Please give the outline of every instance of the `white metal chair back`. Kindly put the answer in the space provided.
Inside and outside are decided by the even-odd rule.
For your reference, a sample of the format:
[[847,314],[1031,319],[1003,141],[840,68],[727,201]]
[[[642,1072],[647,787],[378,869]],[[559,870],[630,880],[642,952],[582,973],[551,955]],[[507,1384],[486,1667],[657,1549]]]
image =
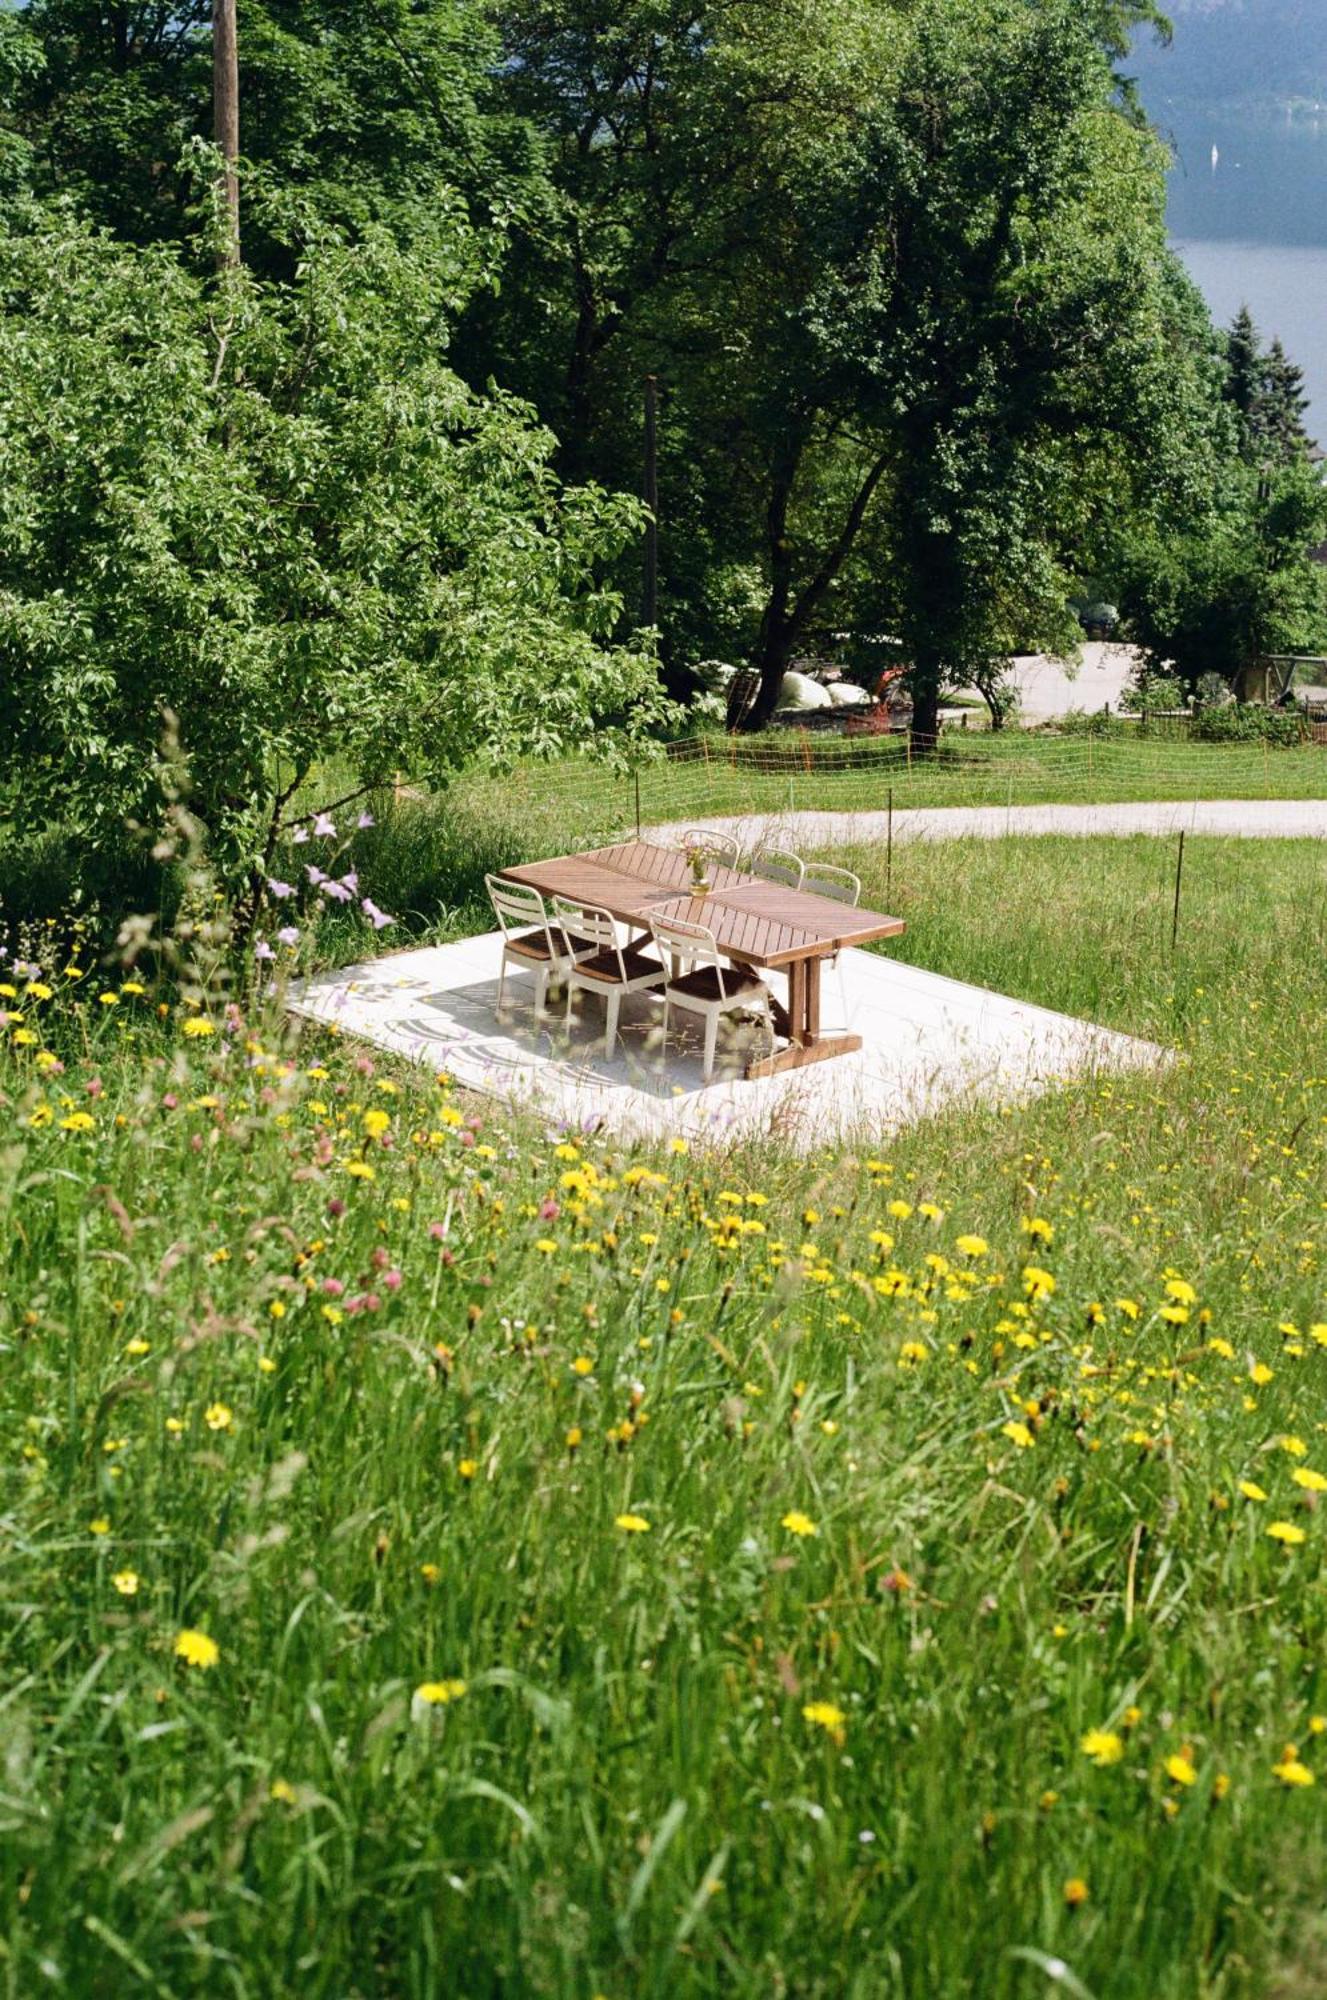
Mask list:
[[718,831],[701,828],[691,828],[683,833],[680,844],[683,848],[701,847],[727,865],[735,868],[740,856],[740,843],[735,836]]
[[806,864],[802,885],[805,891],[827,897],[853,907],[859,904],[862,884],[859,877],[851,871],[826,863],[813,862]]
[[707,927],[682,920],[652,916],[649,921],[651,933],[664,955],[667,963],[685,966],[686,974],[710,967],[716,972],[720,995],[726,1000],[742,984],[742,976],[735,967],[721,959],[714,935]]
[[609,953],[616,959],[619,979],[625,984],[627,978],[616,923],[607,910],[556,895],[552,899],[555,919],[565,939],[578,938],[593,947],[595,953]]
[[752,875],[793,889],[801,889],[806,868],[800,857],[793,852],[766,847],[756,849],[751,857],[750,868]]
[[550,959],[567,957],[564,938],[551,920],[542,895],[532,887],[488,874],[485,880],[491,903],[505,938],[509,943],[528,930],[543,931]]

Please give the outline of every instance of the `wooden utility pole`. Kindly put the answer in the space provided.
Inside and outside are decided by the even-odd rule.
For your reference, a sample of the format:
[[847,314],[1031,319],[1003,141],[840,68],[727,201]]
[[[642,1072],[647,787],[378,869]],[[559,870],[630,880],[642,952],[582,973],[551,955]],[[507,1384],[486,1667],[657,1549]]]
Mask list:
[[214,137],[223,159],[221,183],[227,218],[226,242],[218,260],[223,268],[237,266],[240,261],[240,218],[238,164],[239,152],[239,82],[236,13],[236,0],[212,0]]
[[646,529],[643,610],[643,624],[649,628],[657,627],[658,620],[658,495],[657,472],[657,377],[649,374],[645,380],[645,451],[643,495],[649,514]]

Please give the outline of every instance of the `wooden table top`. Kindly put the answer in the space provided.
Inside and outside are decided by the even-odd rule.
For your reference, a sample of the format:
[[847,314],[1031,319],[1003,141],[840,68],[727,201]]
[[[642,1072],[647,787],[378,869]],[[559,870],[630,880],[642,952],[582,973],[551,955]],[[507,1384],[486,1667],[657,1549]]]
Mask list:
[[902,934],[903,920],[746,875],[725,866],[710,864],[711,891],[699,897],[689,893],[690,867],[684,851],[635,840],[612,847],[504,869],[502,875],[550,894],[603,908],[623,922],[646,922],[652,913],[703,926],[712,932],[719,951],[738,962],[769,968],[829,956],[842,948]]

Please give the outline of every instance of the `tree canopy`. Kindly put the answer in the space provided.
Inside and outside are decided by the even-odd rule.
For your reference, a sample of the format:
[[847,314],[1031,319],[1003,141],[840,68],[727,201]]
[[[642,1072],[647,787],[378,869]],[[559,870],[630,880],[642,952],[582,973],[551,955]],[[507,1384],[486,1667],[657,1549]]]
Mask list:
[[8,200],[1,361],[25,379],[0,390],[0,462],[9,469],[0,640],[24,683],[25,797],[55,811],[61,727],[68,740],[66,797],[125,806],[112,769],[156,713],[221,678],[236,699],[195,733],[214,814],[247,824],[228,804],[334,742],[371,765],[554,746],[606,714],[654,715],[659,696],[637,642],[643,544],[640,492],[644,378],[660,382],[660,661],[675,692],[699,659],[749,660],[761,674],[755,722],[773,709],[788,662],[840,632],[872,634],[907,670],[922,738],[953,685],[980,685],[998,720],[1010,653],[1074,640],[1068,603],[1086,577],[1107,585],[1150,648],[1199,673],[1320,625],[1322,581],[1307,552],[1322,529],[1295,363],[1241,321],[1224,341],[1166,245],[1163,152],[1129,79],[1134,46],[1167,25],[1145,0],[568,0],[239,0],[243,269],[232,285],[216,274],[209,171],[209,5],[36,0],[0,12],[0,194]]
[[242,871],[262,848],[287,797],[315,765],[338,762],[367,781],[404,767],[436,775],[469,757],[564,751],[596,731],[600,749],[657,718],[657,677],[648,658],[627,645],[609,645],[621,607],[601,571],[641,523],[637,503],[556,479],[551,435],[507,394],[477,395],[450,366],[447,300],[468,283],[465,239],[446,229],[428,255],[369,228],[353,244],[328,229],[304,247],[290,282],[261,284],[242,271],[215,282],[190,270],[166,246],[128,249],[60,207],[28,206],[0,239],[0,668],[8,693],[10,802],[29,826],[60,820],[95,840],[153,809],[153,759],[166,710],[175,715],[199,810],[222,857]]

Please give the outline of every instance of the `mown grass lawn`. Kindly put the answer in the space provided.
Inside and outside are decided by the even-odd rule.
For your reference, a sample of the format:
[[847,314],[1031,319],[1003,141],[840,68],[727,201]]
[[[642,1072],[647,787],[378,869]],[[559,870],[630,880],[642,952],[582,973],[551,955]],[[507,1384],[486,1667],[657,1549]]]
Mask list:
[[905,737],[837,739],[781,731],[754,738],[697,739],[682,762],[672,756],[642,765],[637,776],[619,775],[586,758],[521,765],[496,787],[482,774],[463,775],[451,789],[450,811],[484,826],[519,826],[523,839],[555,850],[573,840],[601,838],[634,826],[638,809],[644,826],[726,816],[805,810],[870,810],[1141,801],[1319,799],[1327,795],[1327,748],[1321,745],[1215,744],[1148,735],[1104,738],[1017,731],[994,733],[949,731],[932,757],[913,756]]
[[[5,1994],[472,1995],[1108,1996],[1115,2000],[1316,1993],[1324,1980],[1321,1839],[1327,1782],[1327,1622],[1320,1495],[1327,1490],[1327,1069],[1320,844],[1190,842],[1178,955],[1170,955],[1171,844],[1022,841],[897,855],[890,895],[912,925],[899,955],[1166,1040],[1180,1059],[1154,1075],[1080,1081],[1029,1105],[981,1105],[845,1158],[634,1152],[498,1119],[441,1081],[219,1001],[191,1009],[77,956],[10,979],[0,1081],[3,1389],[0,1969]],[[880,855],[865,855],[868,901],[883,893]]]

